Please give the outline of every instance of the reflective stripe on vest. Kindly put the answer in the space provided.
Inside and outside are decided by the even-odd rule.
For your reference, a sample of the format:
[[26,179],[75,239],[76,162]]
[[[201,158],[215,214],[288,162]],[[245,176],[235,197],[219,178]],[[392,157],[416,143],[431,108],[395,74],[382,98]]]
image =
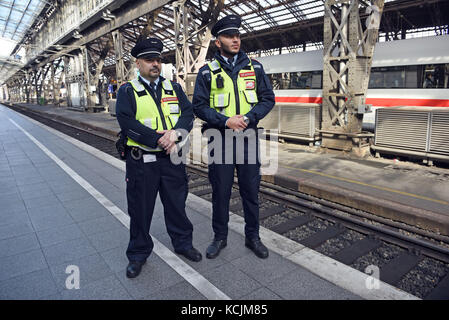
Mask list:
[[[215,60],[208,64],[211,71],[211,82],[210,103],[210,107],[215,109],[218,112],[226,116],[231,117],[237,114],[237,102],[239,105],[239,114],[246,114],[257,104],[258,100],[256,89],[256,77],[254,68],[251,62],[247,65],[251,68],[245,68],[239,71],[239,75],[235,81],[222,69],[219,61]],[[220,75],[223,79],[223,88],[217,88],[217,77]]]
[[[138,121],[146,126],[155,130],[164,130],[161,117],[156,103],[150,94],[140,82],[138,79],[134,79],[130,82],[134,90],[134,94],[136,102],[136,118]],[[181,114],[181,109],[179,105],[179,101],[174,90],[170,80],[164,80],[162,83],[161,107],[165,121],[168,130],[172,129],[176,124]],[[157,148],[152,148],[138,143],[128,137],[127,146],[135,146],[147,151],[163,151],[163,149],[158,146]]]

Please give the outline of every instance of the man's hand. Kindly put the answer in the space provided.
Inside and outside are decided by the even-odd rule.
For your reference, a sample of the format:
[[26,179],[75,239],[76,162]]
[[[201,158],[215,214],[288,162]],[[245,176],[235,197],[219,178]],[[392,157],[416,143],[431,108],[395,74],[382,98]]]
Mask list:
[[243,118],[243,115],[236,115],[234,116],[229,118],[226,123],[226,126],[229,128],[237,131],[244,130],[247,126]]
[[158,145],[162,147],[165,150],[170,150],[175,144],[175,143],[178,139],[177,133],[173,130],[164,130],[160,131],[157,131],[157,133],[162,134],[164,135],[157,141]]
[[166,150],[166,154],[170,154],[176,152],[178,152],[178,148],[177,144],[173,144],[172,147],[171,147]]

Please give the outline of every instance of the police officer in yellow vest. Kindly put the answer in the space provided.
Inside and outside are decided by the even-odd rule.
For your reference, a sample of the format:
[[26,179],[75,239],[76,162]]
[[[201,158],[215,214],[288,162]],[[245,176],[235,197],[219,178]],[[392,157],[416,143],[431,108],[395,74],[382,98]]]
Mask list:
[[192,247],[192,235],[193,227],[185,212],[185,203],[188,192],[187,176],[184,163],[174,164],[170,158],[170,153],[179,151],[177,143],[181,137],[179,129],[190,131],[193,125],[193,117],[192,106],[179,84],[170,81],[160,76],[161,68],[161,53],[164,45],[158,38],[148,38],[138,42],[132,50],[131,55],[135,57],[140,76],[120,87],[117,94],[116,110],[117,118],[123,133],[127,136],[126,172],[128,211],[130,218],[130,241],[126,252],[129,262],[126,273],[129,278],[137,277],[153,248],[153,242],[149,233],[156,197],[159,192],[164,209],[166,227],[176,253],[180,254],[193,261],[200,261],[202,257],[199,251]]
[[[273,90],[261,64],[255,60],[249,58],[240,48],[241,43],[239,31],[241,20],[239,16],[229,15],[218,21],[212,29],[212,34],[216,37],[215,44],[218,50],[212,61],[200,69],[197,77],[193,99],[194,114],[206,122],[206,128],[218,129],[221,134],[221,156],[215,155],[216,151],[209,150],[209,158],[216,157],[213,161],[209,160],[209,178],[213,191],[212,197],[213,211],[212,225],[215,237],[206,252],[206,258],[215,258],[227,244],[229,213],[229,205],[235,170],[237,170],[238,182],[243,206],[245,221],[245,245],[250,249],[260,258],[268,258],[268,250],[259,239],[259,205],[258,196],[260,181],[260,162],[258,158],[258,150],[257,127],[258,121],[265,117],[273,107],[275,102]],[[239,149],[236,145],[236,139],[229,140],[225,135],[231,130],[238,131],[243,134],[253,131],[257,139],[244,140],[244,149],[243,162],[237,161]],[[216,137],[209,136],[209,147]],[[252,163],[248,160],[252,156],[258,159]]]

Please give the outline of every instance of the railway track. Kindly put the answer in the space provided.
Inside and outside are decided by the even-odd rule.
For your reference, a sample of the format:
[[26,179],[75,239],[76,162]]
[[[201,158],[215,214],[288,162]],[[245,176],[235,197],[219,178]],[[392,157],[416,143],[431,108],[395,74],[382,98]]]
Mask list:
[[[415,227],[392,221],[350,208],[262,181],[259,199],[261,225],[271,230],[363,272],[369,268],[378,268],[381,280],[423,299],[449,299],[449,238],[422,230]],[[56,121],[37,113],[20,107],[10,106],[11,108],[64,133],[118,158],[115,148],[115,139],[106,135]],[[190,192],[211,202],[212,190],[207,177],[207,168],[198,166],[188,165],[189,183]],[[243,217],[243,208],[236,182],[231,195],[230,211]]]

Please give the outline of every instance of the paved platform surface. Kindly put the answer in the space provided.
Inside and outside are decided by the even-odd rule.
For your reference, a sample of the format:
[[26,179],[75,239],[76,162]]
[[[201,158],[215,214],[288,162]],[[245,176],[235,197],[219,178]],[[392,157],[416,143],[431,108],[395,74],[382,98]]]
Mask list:
[[[348,267],[263,228],[260,236],[270,249],[270,257],[265,260],[258,259],[251,251],[244,247],[243,222],[241,217],[231,214],[228,245],[215,260],[204,259],[197,264],[173,253],[171,244],[165,229],[161,203],[158,199],[150,232],[155,240],[155,249],[137,279],[126,279],[125,271],[127,263],[125,252],[129,237],[129,218],[126,213],[125,176],[123,162],[31,120],[1,105],[0,106],[0,299],[185,299],[189,300],[216,299],[371,299],[414,299],[414,297],[383,283],[376,291],[366,287],[367,275]],[[194,246],[204,253],[212,238],[211,217],[211,204],[190,194],[187,203],[187,212],[194,226]],[[79,272],[79,289],[67,289],[76,283],[76,267]]]
[[[311,147],[290,143],[278,143],[277,147],[279,155],[278,170],[276,174],[262,177],[266,181],[271,182],[358,209],[363,210],[387,218],[421,227],[433,231],[437,231],[444,235],[449,235],[449,168],[430,168],[420,164],[400,162],[390,159],[376,159],[372,157],[367,159],[359,159],[337,154],[319,152],[320,147]],[[76,125],[98,130],[103,133],[115,136],[120,130],[116,118],[106,112],[100,113],[89,113],[73,111],[66,108],[57,108],[53,106],[42,106],[30,104],[19,104],[31,110],[48,115],[56,119]]]

